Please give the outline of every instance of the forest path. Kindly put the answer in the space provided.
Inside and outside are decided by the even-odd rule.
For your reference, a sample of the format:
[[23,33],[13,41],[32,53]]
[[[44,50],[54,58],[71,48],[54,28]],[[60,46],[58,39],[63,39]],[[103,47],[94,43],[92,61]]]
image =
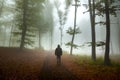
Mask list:
[[56,56],[55,58],[54,54],[50,53],[47,53],[47,55],[42,68],[40,73],[39,80],[79,80],[76,76],[71,73],[63,64],[59,65],[57,65],[56,60]]
[[[32,50],[26,49],[22,51],[19,50],[19,48],[0,48],[0,80],[120,80],[120,68],[119,64],[110,66],[106,66],[99,64],[91,64],[91,61],[87,60],[87,57],[80,57],[77,55],[72,55],[66,54],[66,52],[63,53],[62,58],[62,65],[60,66],[59,67],[56,63],[56,57],[54,54],[54,52],[48,51]],[[119,59],[120,59],[118,55],[118,59],[115,60],[120,61]],[[79,65],[78,63],[79,61]]]

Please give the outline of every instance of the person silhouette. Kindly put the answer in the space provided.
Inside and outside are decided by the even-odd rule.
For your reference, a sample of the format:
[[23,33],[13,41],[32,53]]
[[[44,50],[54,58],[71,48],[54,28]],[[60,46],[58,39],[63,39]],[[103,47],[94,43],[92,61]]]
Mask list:
[[55,55],[57,59],[57,65],[60,65],[61,63],[62,50],[62,49],[59,44],[55,50]]

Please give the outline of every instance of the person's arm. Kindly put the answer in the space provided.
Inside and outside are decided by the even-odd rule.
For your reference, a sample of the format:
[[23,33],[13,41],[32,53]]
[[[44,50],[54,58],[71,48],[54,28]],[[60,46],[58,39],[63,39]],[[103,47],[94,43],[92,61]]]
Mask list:
[[62,54],[62,47],[61,49],[61,56]]

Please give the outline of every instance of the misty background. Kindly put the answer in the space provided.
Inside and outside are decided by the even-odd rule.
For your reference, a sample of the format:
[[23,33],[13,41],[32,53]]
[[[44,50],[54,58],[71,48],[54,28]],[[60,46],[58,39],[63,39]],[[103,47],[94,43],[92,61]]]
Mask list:
[[[45,2],[41,4],[44,7],[42,11],[42,15],[44,16],[44,21],[47,23],[43,23],[44,26],[49,25],[49,30],[47,30],[40,35],[40,43],[39,42],[39,37],[38,33],[39,33],[36,29],[36,31],[34,34],[36,35],[33,39],[35,43],[31,46],[27,45],[26,47],[30,48],[35,49],[39,48],[39,44],[40,44],[42,45],[40,46],[46,50],[54,50],[60,42],[60,28],[59,19],[55,5],[54,0],[46,0]],[[11,47],[19,47],[19,46],[18,42],[15,42],[15,39],[11,33],[13,29],[13,27],[15,31],[14,19],[14,15],[15,1],[13,0],[4,0],[4,2],[5,2],[3,7],[2,12],[0,15],[0,46],[6,47],[10,46]],[[86,11],[88,10],[88,7],[83,4],[89,5],[88,4],[87,0],[80,0],[79,4],[81,5],[77,8],[77,20],[76,24],[79,28],[81,32],[80,34],[75,35],[75,39],[74,43],[79,44],[77,45],[82,45],[88,42],[91,42],[91,34],[90,19],[89,12],[87,12]],[[111,16],[110,15],[111,25],[111,32],[110,49],[110,54],[119,54],[120,50],[120,11],[117,11],[117,17]],[[68,41],[71,41],[71,36],[66,33],[66,29],[67,31],[69,27],[73,27],[74,25],[74,14],[75,14],[74,10],[74,6],[70,5],[68,11],[66,23],[65,23],[63,31],[63,39],[62,44],[63,42],[62,49],[69,52],[70,51],[70,47],[65,45]],[[106,29],[104,25],[97,24],[96,27],[96,41],[105,41],[106,35]],[[77,48],[79,49],[74,49],[73,52],[75,54],[90,55],[91,53],[91,47],[87,45],[80,47]],[[58,1],[60,3],[60,7],[59,5],[60,10],[64,12],[65,3],[64,0],[59,0],[61,1],[55,0]],[[97,47],[97,54],[104,54],[104,46],[99,46],[101,47]],[[102,17],[96,16],[96,21],[105,20],[105,17]],[[2,3],[0,3],[0,6],[2,6]],[[74,1],[71,3],[74,4]],[[116,4],[120,4],[120,3],[116,3]],[[19,39],[18,36],[17,39]],[[11,41],[11,42],[8,41],[12,40]],[[42,24],[41,22],[40,24]],[[3,0],[0,0],[1,1]]]

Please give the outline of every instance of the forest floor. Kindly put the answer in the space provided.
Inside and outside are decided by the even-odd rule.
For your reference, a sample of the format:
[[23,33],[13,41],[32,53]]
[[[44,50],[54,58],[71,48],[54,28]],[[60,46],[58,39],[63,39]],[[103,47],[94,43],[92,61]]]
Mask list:
[[[67,54],[63,54],[62,59],[62,63],[59,67],[56,63],[56,58],[54,54],[54,51],[46,51],[30,50],[26,49],[22,51],[21,51],[17,48],[0,48],[0,80],[120,80],[120,65],[115,63],[110,66],[104,66],[101,61],[102,60],[98,59],[97,63],[92,62],[88,57],[84,56],[85,57],[75,56],[71,56]],[[120,59],[120,58],[116,58],[119,59]]]

